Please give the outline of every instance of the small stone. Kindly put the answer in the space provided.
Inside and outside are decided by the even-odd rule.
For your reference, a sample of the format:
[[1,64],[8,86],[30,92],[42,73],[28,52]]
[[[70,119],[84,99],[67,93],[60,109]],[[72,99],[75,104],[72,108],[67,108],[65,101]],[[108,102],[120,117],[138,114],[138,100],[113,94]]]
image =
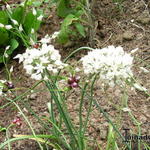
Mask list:
[[37,93],[34,93],[30,95],[29,99],[31,100],[35,100],[37,97]]
[[131,31],[127,31],[123,33],[123,39],[128,41],[133,40],[134,36],[134,35]]
[[103,141],[104,140],[107,138],[107,130],[103,129],[103,131],[101,128],[100,133],[100,137]]
[[144,25],[149,24],[150,24],[150,17],[145,17],[141,16],[143,17],[138,17],[137,21],[142,24]]

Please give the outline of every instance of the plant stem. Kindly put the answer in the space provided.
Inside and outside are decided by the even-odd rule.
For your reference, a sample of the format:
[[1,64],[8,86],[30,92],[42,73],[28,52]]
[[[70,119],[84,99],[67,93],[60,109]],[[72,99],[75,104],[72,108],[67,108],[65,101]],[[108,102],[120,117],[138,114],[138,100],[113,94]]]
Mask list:
[[[32,127],[29,121],[22,111],[20,107],[19,108],[19,104],[18,106],[14,101],[13,103],[11,99],[7,98],[6,99],[10,101],[11,101],[17,108],[27,123],[30,128],[32,132],[34,137],[37,138],[33,128]],[[43,150],[43,148],[39,142],[38,140],[37,143],[38,143],[41,150]]]

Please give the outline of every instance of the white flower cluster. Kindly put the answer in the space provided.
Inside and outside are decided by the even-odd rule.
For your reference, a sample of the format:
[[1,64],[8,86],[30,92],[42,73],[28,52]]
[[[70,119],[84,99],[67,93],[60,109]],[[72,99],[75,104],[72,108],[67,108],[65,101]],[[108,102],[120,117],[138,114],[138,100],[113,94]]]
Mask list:
[[[53,45],[49,44],[47,44],[47,42],[42,43],[42,42],[35,48],[27,48],[25,53],[23,54],[19,54],[14,58],[19,58],[19,63],[22,62],[23,62],[23,65],[27,73],[31,75],[31,78],[38,80],[41,80],[43,75],[44,69],[46,69],[52,73],[56,74],[60,68],[61,69],[62,69],[68,65],[63,63],[62,63],[61,59],[61,55],[60,55],[58,50],[55,49]],[[46,39],[47,37],[43,38]],[[46,79],[46,75],[45,78],[43,79]]]
[[61,32],[58,31],[54,32],[50,37],[48,34],[43,38],[39,41],[44,44],[49,43],[51,43],[52,40],[56,38],[59,34]]
[[132,66],[133,61],[133,57],[125,52],[124,51],[122,47],[119,47],[109,46],[106,48],[100,49],[96,49],[89,52],[88,53],[88,54],[81,59],[81,61],[83,65],[84,73],[86,74],[90,74],[99,73],[100,77],[100,79],[109,85],[113,87],[115,84],[119,84],[124,83],[125,80],[132,77],[133,75],[131,68]]

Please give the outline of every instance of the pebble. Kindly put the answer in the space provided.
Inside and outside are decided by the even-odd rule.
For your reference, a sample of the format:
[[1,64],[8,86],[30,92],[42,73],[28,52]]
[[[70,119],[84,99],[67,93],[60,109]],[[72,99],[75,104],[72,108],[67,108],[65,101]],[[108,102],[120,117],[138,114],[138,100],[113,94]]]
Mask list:
[[35,100],[37,97],[37,93],[34,93],[30,95],[29,99],[31,100]]
[[138,17],[137,21],[142,24],[144,25],[149,24],[150,24],[150,17],[145,17],[141,16],[139,17]]
[[105,140],[107,137],[107,130],[105,129],[101,129],[100,132],[100,136],[102,140]]
[[127,31],[123,33],[123,39],[128,41],[133,40],[134,36],[134,35],[131,31]]

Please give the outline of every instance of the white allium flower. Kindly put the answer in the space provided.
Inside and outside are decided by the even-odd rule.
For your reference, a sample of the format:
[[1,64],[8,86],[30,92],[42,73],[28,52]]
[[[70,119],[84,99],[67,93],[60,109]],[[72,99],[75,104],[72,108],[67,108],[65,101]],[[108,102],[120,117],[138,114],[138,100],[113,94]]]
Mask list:
[[22,24],[20,24],[19,29],[20,32],[24,31],[23,30]]
[[53,39],[54,39],[58,36],[60,32],[58,31],[57,31],[53,33],[51,37]]
[[11,66],[10,71],[11,74],[13,71],[13,66]]
[[41,80],[42,78],[41,74],[33,74],[32,73],[31,78],[37,80]]
[[31,30],[32,35],[33,34],[35,33],[35,32],[33,28]]
[[32,78],[37,80],[46,79],[45,75],[44,74],[44,70],[47,69],[51,73],[55,74],[60,70],[58,69],[62,69],[67,66],[61,61],[61,57],[58,50],[55,49],[53,45],[42,43],[41,42],[41,46],[39,42],[39,44],[40,46],[38,48],[34,48],[26,49],[26,52],[23,54],[18,54],[14,59],[19,58],[19,62],[23,62],[24,69],[26,70],[26,73],[31,75],[31,79]]
[[9,56],[5,51],[4,56],[6,58],[10,57]]
[[5,27],[8,31],[9,30],[13,28],[11,25],[5,25]]
[[58,36],[60,32],[58,31],[54,32],[50,37],[48,34],[43,38],[42,38],[40,42],[44,44],[50,43],[52,40],[53,39],[54,39]]
[[80,70],[78,67],[74,70],[77,72],[81,71]]
[[46,44],[51,42],[51,37],[47,34],[45,37],[40,40],[41,43]]
[[10,20],[15,24],[13,25],[19,25],[17,21],[13,19]]
[[4,24],[0,23],[0,28],[4,28],[5,27]]
[[24,58],[22,54],[19,54],[15,56],[14,59],[19,59],[19,63],[23,62]]
[[43,15],[39,15],[41,16],[37,17],[37,20],[42,21],[43,17]]
[[22,2],[21,4],[20,2],[20,6],[24,7],[25,3],[26,2]]
[[6,52],[10,47],[10,45],[9,45],[5,48]]
[[37,14],[37,12],[35,8],[33,8],[32,12],[35,17]]
[[33,45],[35,44],[34,40],[31,38],[30,39],[30,44]]
[[99,76],[102,81],[108,84],[112,87],[116,84],[124,84],[127,79],[132,77],[133,75],[131,68],[132,67],[133,57],[125,52],[124,51],[122,47],[120,47],[108,46],[107,48],[99,49],[95,49],[89,52],[88,53],[88,54],[81,59],[82,64],[83,64],[84,73],[88,75],[92,74],[96,74],[99,73]]

